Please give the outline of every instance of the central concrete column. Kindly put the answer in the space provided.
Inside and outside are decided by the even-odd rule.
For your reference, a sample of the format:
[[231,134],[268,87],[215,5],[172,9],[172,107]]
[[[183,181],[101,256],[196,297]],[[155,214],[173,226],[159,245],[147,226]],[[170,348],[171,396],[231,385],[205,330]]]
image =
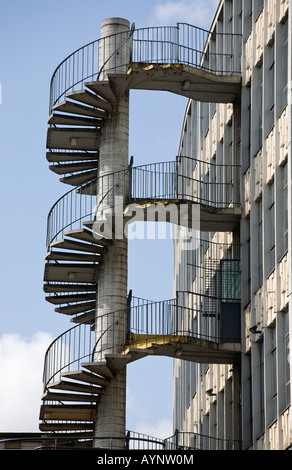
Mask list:
[[[127,304],[128,251],[127,240],[120,231],[117,239],[114,232],[112,238],[112,243],[107,249],[100,267],[97,283],[96,335],[97,347],[95,353],[95,360],[105,362],[106,354],[119,354],[125,342],[127,320],[125,311]],[[121,215],[128,196],[128,172],[129,112],[129,94],[127,93],[119,99],[105,122],[101,132],[99,158],[99,163],[97,193],[97,215],[102,217],[104,207],[108,208],[106,212],[109,217],[109,227],[115,227],[115,210],[119,210]],[[97,414],[95,435],[103,437],[125,437],[126,407],[126,367],[116,373],[110,384],[106,386],[97,406]],[[125,72],[125,65],[129,60],[129,45],[128,40],[130,25],[128,21],[120,18],[111,18],[102,21],[100,49],[99,54],[100,61],[99,66],[102,70],[100,80],[106,81],[108,71]],[[95,441],[96,447],[115,448],[123,448],[124,440],[102,440]],[[107,237],[111,236],[108,230]]]

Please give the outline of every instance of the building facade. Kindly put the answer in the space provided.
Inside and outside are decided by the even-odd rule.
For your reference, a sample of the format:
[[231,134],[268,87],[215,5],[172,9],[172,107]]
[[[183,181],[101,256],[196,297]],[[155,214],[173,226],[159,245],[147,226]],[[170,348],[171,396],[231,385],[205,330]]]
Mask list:
[[[155,440],[160,448],[221,449],[287,449],[291,441],[289,332],[289,297],[291,290],[291,86],[291,0],[221,0],[209,31],[179,22],[175,27],[136,28],[123,18],[112,18],[102,21],[101,38],[75,51],[56,68],[51,81],[49,123],[47,134],[47,156],[51,170],[61,177],[60,181],[73,187],[51,208],[48,219],[47,253],[44,275],[44,290],[57,313],[68,315],[75,325],[55,340],[46,353],[44,371],[44,391],[40,413],[40,432],[61,439],[86,439],[89,446],[122,448],[129,447],[133,436],[126,428],[126,365],[149,355],[174,357],[173,399],[174,403],[174,436],[169,441]],[[128,155],[129,125],[129,94],[132,89],[165,91],[188,97],[178,154],[175,161],[134,166]],[[174,228],[175,261],[173,300],[156,302],[134,297],[127,280],[128,227],[138,220],[171,222]]]
[[[239,246],[235,258],[240,260],[241,272],[241,360],[238,365],[192,364],[175,360],[174,371],[174,421],[177,428],[224,440],[241,440],[243,449],[271,450],[288,448],[291,442],[291,398],[289,341],[291,324],[289,309],[289,298],[291,291],[291,154],[291,2],[276,0],[247,0],[235,2],[224,0],[219,6],[211,28],[215,32],[235,32],[243,37],[234,53],[242,63],[242,86],[240,102],[224,105],[188,101],[180,145],[180,155],[192,155],[194,159],[216,165],[232,164],[240,166],[240,182],[238,189],[241,211],[241,220],[234,232],[201,232],[196,260],[192,251],[183,252],[177,243],[175,280],[176,289],[196,293],[200,292],[198,281],[202,282],[211,261],[224,260],[234,244]],[[202,181],[210,179],[208,199],[212,198],[212,185],[216,188],[216,180],[206,173],[204,164],[194,163],[193,178]],[[196,301],[201,303],[201,296],[196,295]],[[213,394],[205,394],[211,388]]]

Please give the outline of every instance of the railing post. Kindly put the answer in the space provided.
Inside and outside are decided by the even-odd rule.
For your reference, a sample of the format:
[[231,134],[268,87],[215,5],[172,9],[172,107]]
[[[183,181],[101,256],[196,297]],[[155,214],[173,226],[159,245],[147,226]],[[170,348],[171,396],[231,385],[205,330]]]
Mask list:
[[174,434],[175,440],[175,450],[178,450],[178,446],[179,444],[178,439],[179,435],[179,431],[180,430],[176,429]]
[[135,157],[131,156],[129,166],[128,186],[128,197],[130,202],[132,198],[132,177],[133,173],[132,168],[133,170],[133,164],[134,158]]
[[131,308],[132,294],[132,290],[130,290],[128,295],[127,304],[127,328],[125,342],[127,337],[130,333],[131,329]]
[[176,36],[177,34],[176,41],[176,57],[175,59],[178,64],[180,63],[180,47],[179,42],[180,38],[179,23],[177,23],[176,30]]

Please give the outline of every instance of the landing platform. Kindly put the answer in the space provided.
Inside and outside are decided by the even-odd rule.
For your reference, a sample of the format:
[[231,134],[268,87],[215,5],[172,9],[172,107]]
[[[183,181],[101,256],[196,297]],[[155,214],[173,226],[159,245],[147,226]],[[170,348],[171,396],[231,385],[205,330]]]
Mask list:
[[204,102],[223,103],[229,103],[234,101],[241,91],[241,77],[236,75],[232,75],[228,72],[224,75],[219,75],[199,68],[181,64],[170,64],[130,63],[127,74],[108,74],[110,84],[116,96],[122,96],[126,91],[131,89],[165,91],[177,94],[192,99]]

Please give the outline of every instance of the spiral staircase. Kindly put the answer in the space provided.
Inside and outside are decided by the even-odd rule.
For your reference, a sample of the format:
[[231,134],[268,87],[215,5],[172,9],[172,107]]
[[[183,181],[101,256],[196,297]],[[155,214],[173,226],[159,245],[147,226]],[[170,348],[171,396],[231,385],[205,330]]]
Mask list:
[[[96,188],[101,182],[98,173],[100,135],[103,127],[110,114],[115,112],[116,103],[128,90],[163,90],[200,101],[228,103],[235,100],[240,92],[241,84],[240,74],[233,69],[232,62],[224,63],[225,57],[216,57],[207,50],[211,42],[210,33],[185,24],[174,28],[176,41],[169,39],[169,29],[160,28],[158,37],[157,28],[131,29],[127,38],[131,48],[130,60],[123,74],[113,66],[103,78],[103,65],[90,74],[78,70],[70,75],[69,71],[80,56],[89,57],[88,49],[97,50],[100,39],[71,54],[56,70],[52,78],[50,108],[47,135],[47,157],[50,169],[60,177],[60,181],[72,187],[51,209],[48,220],[47,252],[44,273],[44,289],[47,301],[55,306],[55,311],[67,315],[76,324],[53,342],[46,354],[44,370],[44,391],[40,413],[40,430],[51,436],[93,436],[99,399],[116,373],[130,363],[149,355],[162,355],[202,363],[232,363],[238,361],[240,350],[240,337],[221,338],[214,322],[211,330],[203,333],[193,319],[205,313],[187,307],[182,294],[171,300],[160,302],[136,299],[129,295],[127,308],[107,315],[104,330],[98,340],[94,338],[97,286],[97,275],[108,247],[112,244],[116,219],[97,221]],[[146,209],[151,204],[186,206],[190,212],[193,206],[199,207],[200,229],[206,231],[236,231],[240,218],[240,204],[235,195],[234,182],[238,174],[234,173],[232,182],[228,185],[226,199],[211,201],[200,195],[199,186],[203,183],[189,178],[183,168],[184,156],[172,162],[157,164],[134,167],[131,162],[128,169],[111,176],[113,182],[111,191],[122,184],[129,184],[129,202],[123,209],[123,224],[130,220],[126,210],[134,203],[146,221]],[[113,332],[116,324],[125,317],[124,345],[118,354],[107,353],[102,344],[106,333]],[[182,42],[179,27],[202,34],[201,46]],[[159,48],[159,54],[144,52],[155,40]],[[102,361],[96,357],[96,345],[104,352]],[[191,217],[187,217],[187,226],[191,226]],[[168,47],[163,57],[163,45]],[[99,229],[108,226],[109,231]],[[226,184],[221,180],[215,184]]]

